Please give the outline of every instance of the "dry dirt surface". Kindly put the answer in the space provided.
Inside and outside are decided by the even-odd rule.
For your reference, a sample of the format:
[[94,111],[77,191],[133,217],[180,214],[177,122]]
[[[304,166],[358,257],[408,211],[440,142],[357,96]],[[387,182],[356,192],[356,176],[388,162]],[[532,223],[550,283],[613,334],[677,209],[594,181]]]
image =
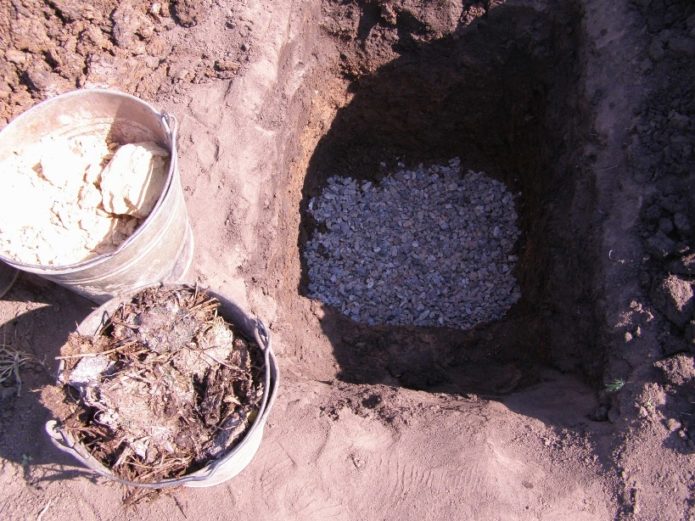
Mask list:
[[[0,516],[4,519],[129,519],[388,520],[455,519],[686,520],[695,518],[695,327],[693,287],[695,276],[695,5],[688,0],[503,0],[473,1],[358,0],[158,1],[4,0],[0,6],[0,127],[38,101],[76,87],[109,86],[135,94],[178,116],[180,168],[197,248],[189,279],[223,293],[267,322],[283,379],[260,449],[251,464],[231,482],[209,489],[182,489],[137,497],[115,484],[89,474],[51,446],[42,428],[50,415],[39,393],[54,380],[59,348],[94,304],[35,276],[23,274],[0,303],[1,367],[20,362],[21,388],[8,376],[0,389]],[[466,331],[441,328],[359,325],[309,297],[302,249],[316,229],[306,207],[332,175],[377,181],[396,165],[439,164],[454,158],[501,181],[520,194],[516,276],[523,295],[504,318]],[[14,359],[4,354],[19,350],[27,355]]]

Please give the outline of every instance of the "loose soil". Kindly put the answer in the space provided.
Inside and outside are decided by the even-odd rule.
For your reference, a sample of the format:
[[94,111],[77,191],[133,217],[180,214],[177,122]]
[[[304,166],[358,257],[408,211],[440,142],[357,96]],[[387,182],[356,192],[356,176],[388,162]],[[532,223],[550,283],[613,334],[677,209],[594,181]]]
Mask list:
[[[180,490],[124,511],[118,486],[91,482],[39,434],[49,413],[33,392],[52,382],[51,375],[26,370],[22,394],[3,400],[0,479],[6,494],[1,510],[7,519],[80,517],[86,519],[170,518],[345,519],[688,519],[693,517],[693,326],[692,322],[693,172],[694,6],[686,0],[466,1],[427,3],[404,0],[223,3],[211,0],[164,2],[36,2],[16,0],[0,7],[2,116],[6,120],[49,94],[82,85],[109,84],[141,96],[179,117],[180,168],[197,247],[191,279],[220,291],[268,322],[284,381],[257,457],[233,482],[203,491]],[[333,175],[376,181],[400,162],[408,167],[445,162],[453,156],[465,159],[464,168],[488,173],[522,195],[518,208],[521,236],[516,274],[523,296],[503,319],[465,331],[450,328],[360,325],[309,297],[301,251],[314,232],[306,207]],[[40,279],[24,274],[0,304],[4,343],[51,363],[70,331],[89,311],[90,303]]]

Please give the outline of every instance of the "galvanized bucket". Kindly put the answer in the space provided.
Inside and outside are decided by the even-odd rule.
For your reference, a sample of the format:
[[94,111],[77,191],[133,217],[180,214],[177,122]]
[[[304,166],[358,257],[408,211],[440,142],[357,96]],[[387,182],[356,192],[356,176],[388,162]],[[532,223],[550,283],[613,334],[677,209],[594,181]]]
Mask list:
[[[251,317],[229,299],[209,290],[208,294],[216,298],[220,303],[220,315],[239,328],[247,338],[254,338],[264,353],[264,394],[257,417],[242,439],[227,453],[195,472],[180,478],[164,480],[154,483],[137,483],[118,478],[106,467],[93,457],[85,447],[62,430],[57,422],[53,420],[46,422],[46,431],[57,448],[69,454],[91,470],[105,477],[123,484],[136,487],[157,489],[180,486],[193,487],[210,487],[231,479],[244,469],[250,462],[259,448],[267,418],[276,398],[279,381],[279,374],[275,357],[272,351],[269,334],[261,321]],[[77,332],[83,335],[93,335],[100,331],[111,315],[124,302],[130,299],[135,292],[131,292],[126,296],[112,299],[93,311],[78,327]]]
[[[156,111],[153,107],[138,98],[119,92],[100,89],[85,89],[61,95],[38,104],[15,119],[0,132],[0,159],[27,144],[35,142],[48,135],[70,138],[86,134],[102,136],[113,142],[122,144],[145,141],[154,141],[170,152],[170,163],[166,183],[155,206],[147,218],[130,237],[113,252],[99,255],[84,261],[62,266],[45,266],[22,263],[8,257],[6,252],[0,251],[0,260],[18,269],[37,274],[76,292],[98,303],[104,302],[116,294],[161,281],[175,282],[183,279],[192,261],[194,243],[178,171],[176,141],[176,121],[173,116]],[[0,174],[0,189],[2,189],[2,178]]]

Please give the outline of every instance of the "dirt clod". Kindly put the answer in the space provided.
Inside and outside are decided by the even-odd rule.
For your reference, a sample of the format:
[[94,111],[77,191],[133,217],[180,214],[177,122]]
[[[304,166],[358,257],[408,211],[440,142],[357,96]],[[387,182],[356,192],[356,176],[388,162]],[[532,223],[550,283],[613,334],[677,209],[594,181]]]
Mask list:
[[658,308],[671,322],[682,328],[689,320],[695,307],[695,302],[692,283],[674,275],[670,275],[665,278],[657,285],[652,293],[652,297],[655,304]]
[[177,22],[184,27],[190,27],[194,26],[198,23],[200,14],[200,2],[193,0],[173,0],[173,14]]

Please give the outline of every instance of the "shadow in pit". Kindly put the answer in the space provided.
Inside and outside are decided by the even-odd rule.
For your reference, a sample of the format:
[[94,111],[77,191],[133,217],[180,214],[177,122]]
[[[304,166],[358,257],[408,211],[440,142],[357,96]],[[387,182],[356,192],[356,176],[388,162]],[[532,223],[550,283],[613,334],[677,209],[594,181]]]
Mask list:
[[[441,164],[458,155],[464,168],[479,169],[505,182],[512,191],[522,193],[518,211],[523,236],[517,245],[519,260],[515,273],[522,289],[522,299],[500,320],[466,331],[438,328],[360,325],[327,306],[320,325],[332,343],[343,381],[354,383],[380,383],[441,392],[499,395],[539,381],[539,369],[547,365],[597,380],[603,359],[597,345],[593,285],[594,248],[591,237],[594,198],[590,173],[579,166],[581,145],[586,139],[587,113],[578,90],[580,72],[576,54],[581,16],[571,5],[545,13],[530,8],[501,5],[486,16],[440,40],[406,46],[399,58],[353,83],[354,99],[339,112],[311,157],[303,190],[299,252],[317,227],[307,211],[309,200],[320,193],[328,177],[337,175],[378,181],[401,161],[412,167],[420,162]],[[301,295],[309,296],[306,260],[302,257]]]
[[[54,383],[58,364],[55,359],[68,336],[93,308],[93,303],[65,289],[32,275],[22,274],[3,300],[17,303],[17,316],[0,324],[0,340],[9,350],[19,350],[29,354],[37,362],[30,362],[20,368],[21,389],[3,387],[0,408],[0,458],[11,461],[22,466],[24,479],[30,486],[39,486],[42,482],[68,479],[79,476],[91,476],[75,466],[74,460],[54,447],[45,433],[44,424],[53,416],[42,402],[41,391],[46,386]],[[22,310],[35,306],[24,303],[40,303],[45,305],[29,311]]]

